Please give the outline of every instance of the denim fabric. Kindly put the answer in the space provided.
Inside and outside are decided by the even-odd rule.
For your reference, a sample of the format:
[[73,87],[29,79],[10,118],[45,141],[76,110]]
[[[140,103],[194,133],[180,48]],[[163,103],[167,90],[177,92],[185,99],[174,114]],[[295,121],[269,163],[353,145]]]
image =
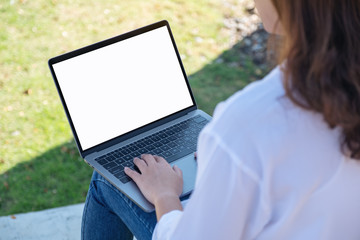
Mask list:
[[89,240],[96,239],[120,239],[127,240],[133,239],[133,233],[138,240],[151,239],[153,231],[157,222],[155,212],[150,213],[146,213],[112,185],[98,173],[94,171],[91,181],[85,204],[82,221],[81,235],[81,239]]

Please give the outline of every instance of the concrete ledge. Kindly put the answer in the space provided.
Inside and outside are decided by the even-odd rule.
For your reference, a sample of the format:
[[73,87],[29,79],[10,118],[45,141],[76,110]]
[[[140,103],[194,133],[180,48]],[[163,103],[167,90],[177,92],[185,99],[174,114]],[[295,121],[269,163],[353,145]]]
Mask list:
[[34,212],[19,214],[8,216],[0,217],[0,240],[39,240],[51,239],[54,240],[76,240],[80,239],[81,221],[84,203],[63,207]]

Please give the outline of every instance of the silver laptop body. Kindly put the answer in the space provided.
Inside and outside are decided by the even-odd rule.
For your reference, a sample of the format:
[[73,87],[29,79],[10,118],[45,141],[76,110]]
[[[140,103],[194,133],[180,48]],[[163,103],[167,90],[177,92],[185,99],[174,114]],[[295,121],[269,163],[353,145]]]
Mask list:
[[182,196],[190,193],[194,188],[197,166],[194,156],[196,149],[196,141],[198,133],[212,117],[197,108],[195,101],[168,22],[164,20],[135,30],[85,47],[53,58],[49,59],[48,64],[70,125],[80,154],[84,160],[88,164],[145,211],[150,212],[154,210],[154,206],[147,201],[141,193],[134,182],[122,174],[124,164],[131,165],[134,154],[150,153],[162,156],[169,161],[171,165],[175,164],[183,170],[184,184]]

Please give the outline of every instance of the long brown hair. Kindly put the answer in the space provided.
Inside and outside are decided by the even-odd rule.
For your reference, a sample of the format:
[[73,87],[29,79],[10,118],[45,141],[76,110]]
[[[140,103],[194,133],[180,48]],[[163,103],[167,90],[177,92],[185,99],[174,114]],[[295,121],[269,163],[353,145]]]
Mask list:
[[345,154],[356,159],[360,159],[360,0],[272,0],[279,15],[279,21],[284,33],[284,44],[281,61],[285,62],[285,87],[287,95],[294,103],[304,108],[318,112],[323,114],[325,120],[331,128],[338,126],[343,130],[342,149]]

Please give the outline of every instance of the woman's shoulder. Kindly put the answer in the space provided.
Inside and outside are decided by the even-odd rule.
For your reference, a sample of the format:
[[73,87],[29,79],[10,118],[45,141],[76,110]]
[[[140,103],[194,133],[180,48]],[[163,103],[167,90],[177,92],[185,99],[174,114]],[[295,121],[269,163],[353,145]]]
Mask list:
[[[292,103],[286,95],[283,83],[283,75],[280,67],[277,67],[262,80],[251,84],[244,89],[236,93],[216,108],[213,119],[206,128],[204,132],[217,137],[227,148],[235,153],[234,156],[242,156],[236,160],[250,167],[257,170],[260,176],[263,170],[262,166],[275,165],[282,161],[294,162],[293,166],[298,166],[302,164],[314,164],[311,160],[318,155],[317,159],[322,159],[324,149],[332,155],[334,159],[332,162],[336,165],[341,154],[339,150],[339,129],[330,129],[324,120],[321,114],[303,109]],[[285,155],[297,156],[303,159],[309,159],[309,161],[298,161],[298,158],[292,156],[290,160]],[[322,160],[315,160],[320,164]]]

